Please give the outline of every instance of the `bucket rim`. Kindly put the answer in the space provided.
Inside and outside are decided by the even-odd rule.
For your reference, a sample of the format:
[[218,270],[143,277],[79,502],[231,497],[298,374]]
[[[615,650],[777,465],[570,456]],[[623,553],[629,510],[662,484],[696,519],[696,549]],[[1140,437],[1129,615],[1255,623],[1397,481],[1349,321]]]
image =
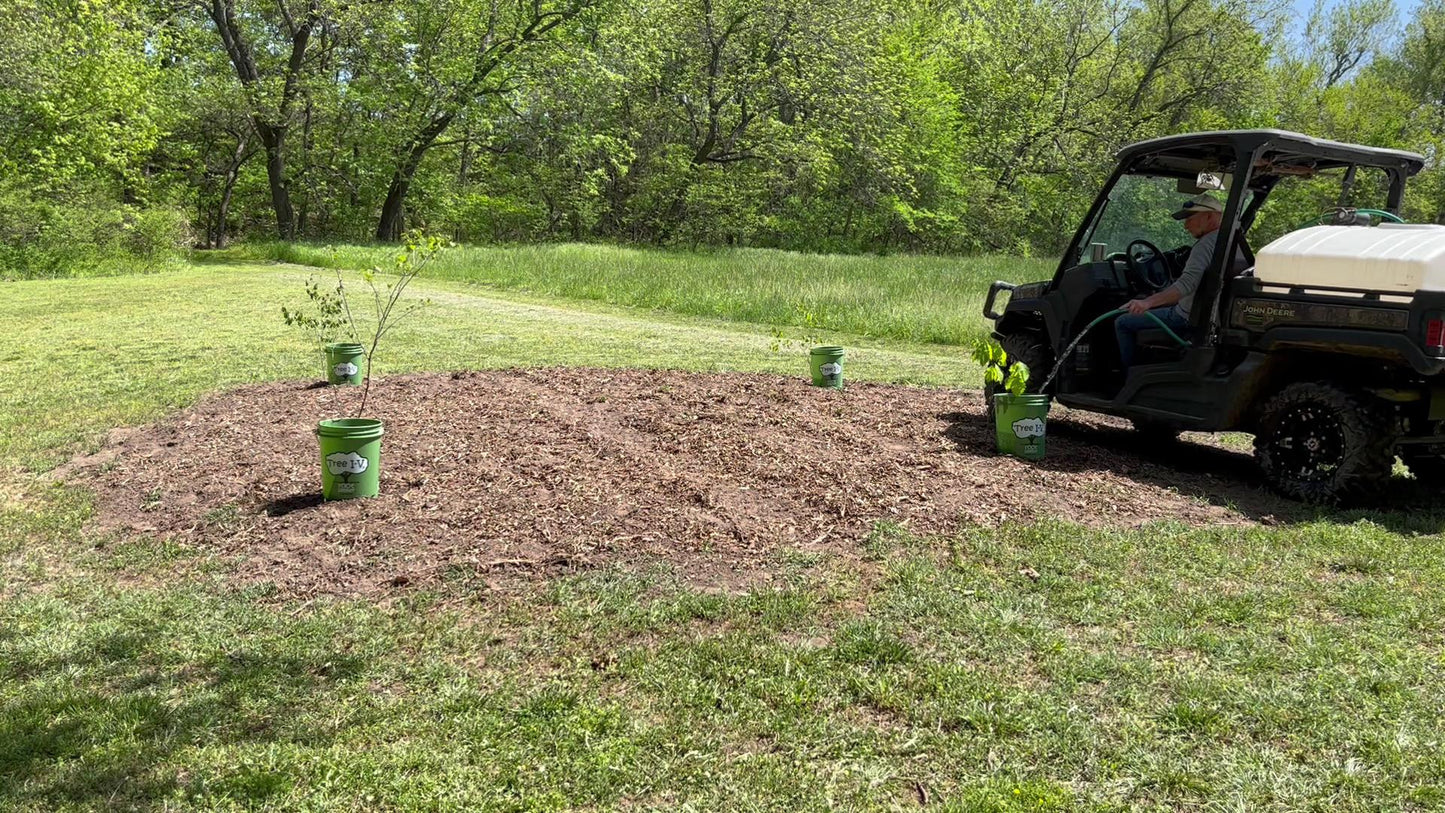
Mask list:
[[340,419],[328,419],[319,421],[316,428],[317,434],[324,437],[347,438],[357,438],[380,437],[384,432],[384,424],[380,419],[360,418],[342,418]]
[[357,342],[335,342],[328,343],[324,346],[327,351],[342,352],[340,351],[351,352],[356,352],[365,353],[365,347],[361,344]]
[[810,349],[810,355],[843,355],[845,351],[842,346],[819,346]]
[[1005,392],[999,392],[992,396],[995,404],[1013,404],[1029,406],[1048,406],[1051,402],[1051,396],[1046,394],[1028,393],[1017,395]]

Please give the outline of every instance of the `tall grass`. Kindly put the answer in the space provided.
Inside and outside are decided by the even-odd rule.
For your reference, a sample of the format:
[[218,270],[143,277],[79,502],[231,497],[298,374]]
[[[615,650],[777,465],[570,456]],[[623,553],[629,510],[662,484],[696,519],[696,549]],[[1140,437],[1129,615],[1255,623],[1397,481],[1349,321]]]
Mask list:
[[[838,331],[864,336],[953,345],[968,344],[986,328],[979,312],[990,281],[1001,279],[1020,282],[1049,277],[1053,261],[1002,256],[950,257],[813,255],[765,249],[729,249],[703,253],[625,248],[598,245],[564,244],[515,247],[461,247],[440,258],[427,269],[428,276],[555,298],[565,298],[796,329]],[[251,257],[315,266],[356,269],[389,265],[396,248],[380,246],[337,246],[272,243],[242,248]]]

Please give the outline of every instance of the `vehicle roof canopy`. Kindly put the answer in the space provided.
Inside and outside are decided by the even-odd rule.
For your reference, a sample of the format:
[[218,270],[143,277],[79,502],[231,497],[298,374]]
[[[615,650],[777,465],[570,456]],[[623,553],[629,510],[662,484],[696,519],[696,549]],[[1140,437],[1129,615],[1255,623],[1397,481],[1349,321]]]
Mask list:
[[1216,131],[1167,136],[1139,142],[1126,147],[1118,153],[1118,159],[1128,172],[1187,178],[1203,171],[1234,172],[1238,153],[1251,152],[1261,146],[1265,149],[1255,167],[1257,176],[1312,175],[1320,171],[1355,165],[1402,171],[1405,176],[1415,175],[1424,166],[1424,158],[1416,153],[1343,143],[1276,129]]

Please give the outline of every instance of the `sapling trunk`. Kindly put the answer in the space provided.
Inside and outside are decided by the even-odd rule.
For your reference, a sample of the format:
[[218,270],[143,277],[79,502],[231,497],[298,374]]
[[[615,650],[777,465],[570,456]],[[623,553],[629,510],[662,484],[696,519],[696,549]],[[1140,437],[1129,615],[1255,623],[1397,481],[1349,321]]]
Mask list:
[[416,270],[402,276],[398,283],[391,287],[385,306],[380,305],[379,293],[371,282],[379,315],[376,328],[366,355],[366,373],[363,384],[363,395],[355,417],[363,417],[367,403],[372,376],[372,364],[380,341],[395,324],[421,308],[426,303],[420,303],[409,308],[392,320],[392,312],[406,287],[425,263],[416,266]]
[[[395,259],[397,282],[387,286],[385,298],[376,282],[376,275],[382,271],[377,266],[361,273],[371,292],[376,320],[369,326],[369,344],[364,346],[365,366],[362,397],[354,417],[362,417],[368,402],[374,359],[383,338],[401,321],[430,302],[423,300],[399,312],[397,308],[409,285],[436,256],[452,244],[440,238],[415,232],[409,234],[405,249]],[[324,346],[335,331],[345,327],[352,338],[359,342],[363,334],[352,311],[342,272],[338,269],[335,293],[322,293],[314,279],[308,280],[306,293],[316,311],[315,316],[304,310],[293,311],[283,305],[282,316],[286,324],[314,330]]]
[[[382,339],[400,322],[429,303],[426,299],[397,314],[396,308],[410,284],[447,244],[439,238],[415,234],[408,242],[404,251],[396,260],[398,280],[388,287],[385,300],[375,280],[376,267],[362,276],[370,288],[377,317],[366,352],[366,370],[363,382],[363,395],[355,415],[358,419],[364,415],[369,396],[374,360]],[[344,292],[342,300],[347,321],[355,328],[355,323]]]

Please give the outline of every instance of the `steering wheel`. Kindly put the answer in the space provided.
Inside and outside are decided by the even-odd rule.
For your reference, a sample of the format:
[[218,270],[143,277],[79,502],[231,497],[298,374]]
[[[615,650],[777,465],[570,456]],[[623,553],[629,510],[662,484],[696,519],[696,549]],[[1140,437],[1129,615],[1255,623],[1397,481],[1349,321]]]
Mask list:
[[[1156,292],[1168,284],[1156,284],[1151,278],[1148,268],[1155,263],[1163,261],[1164,253],[1155,245],[1145,239],[1135,239],[1126,246],[1124,254],[1126,266],[1126,274],[1131,284],[1141,291]],[[1136,247],[1147,249],[1147,253],[1136,253]]]

